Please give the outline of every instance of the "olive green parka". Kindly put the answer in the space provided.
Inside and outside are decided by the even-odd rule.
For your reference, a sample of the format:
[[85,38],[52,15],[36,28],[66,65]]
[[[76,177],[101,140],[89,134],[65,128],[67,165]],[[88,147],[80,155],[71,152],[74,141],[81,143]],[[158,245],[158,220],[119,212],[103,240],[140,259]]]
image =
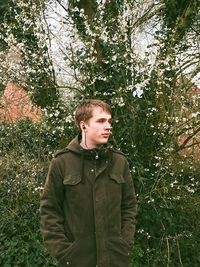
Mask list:
[[103,146],[99,149],[85,150],[79,144],[77,136],[68,146],[67,148],[57,153],[51,162],[41,199],[40,211],[41,213],[41,231],[44,242],[50,254],[58,260],[58,266],[67,267],[67,266],[78,267],[128,267],[129,253],[133,243],[135,228],[135,221],[137,204],[133,186],[133,182],[125,156],[120,152]]

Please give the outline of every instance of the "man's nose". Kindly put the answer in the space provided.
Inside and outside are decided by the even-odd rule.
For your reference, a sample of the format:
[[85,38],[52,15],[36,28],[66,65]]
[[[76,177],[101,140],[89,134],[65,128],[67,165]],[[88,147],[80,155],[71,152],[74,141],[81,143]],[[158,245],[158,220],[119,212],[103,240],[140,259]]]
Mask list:
[[111,130],[112,128],[111,123],[107,122],[109,123],[106,123],[105,128],[106,129]]

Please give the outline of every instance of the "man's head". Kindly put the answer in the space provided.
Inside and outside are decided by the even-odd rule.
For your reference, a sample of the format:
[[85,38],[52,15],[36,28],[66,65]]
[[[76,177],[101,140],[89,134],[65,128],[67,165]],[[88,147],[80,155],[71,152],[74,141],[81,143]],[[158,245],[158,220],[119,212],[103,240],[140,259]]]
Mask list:
[[86,122],[93,116],[93,112],[94,108],[101,108],[101,109],[109,114],[113,114],[112,113],[110,106],[106,103],[100,100],[96,99],[87,99],[83,101],[77,106],[75,113],[75,121],[78,127],[79,126],[80,128],[80,122],[82,121]]
[[84,138],[84,142],[87,143],[87,147],[93,148],[105,143],[107,143],[110,134],[111,128],[111,114],[112,112],[110,106],[106,103],[100,100],[94,99],[87,99],[89,100],[85,100],[78,105],[75,112],[75,119],[76,123],[80,128],[82,132],[82,141]]

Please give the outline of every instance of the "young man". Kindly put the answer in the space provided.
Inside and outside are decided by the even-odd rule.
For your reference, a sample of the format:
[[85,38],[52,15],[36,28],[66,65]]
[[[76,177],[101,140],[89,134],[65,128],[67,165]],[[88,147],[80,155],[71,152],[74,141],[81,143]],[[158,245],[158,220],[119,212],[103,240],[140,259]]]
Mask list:
[[134,192],[133,183],[125,156],[120,152],[108,147],[107,143],[111,132],[111,109],[107,104],[99,100],[92,99],[83,101],[77,108],[75,115],[76,122],[80,128],[82,134],[71,141],[66,149],[59,151],[51,163],[41,199],[41,232],[46,246],[50,254],[58,260],[58,266],[67,267],[67,266],[78,267],[128,267],[128,261],[129,255],[133,242],[135,229],[136,203],[136,198]]

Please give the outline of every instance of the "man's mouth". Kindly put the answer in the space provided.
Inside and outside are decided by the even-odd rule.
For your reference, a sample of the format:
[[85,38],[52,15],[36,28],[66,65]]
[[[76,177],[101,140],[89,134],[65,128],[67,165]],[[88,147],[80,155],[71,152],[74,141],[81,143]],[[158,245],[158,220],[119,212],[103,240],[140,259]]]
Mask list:
[[110,134],[111,133],[109,133],[102,134],[103,137],[108,138]]

